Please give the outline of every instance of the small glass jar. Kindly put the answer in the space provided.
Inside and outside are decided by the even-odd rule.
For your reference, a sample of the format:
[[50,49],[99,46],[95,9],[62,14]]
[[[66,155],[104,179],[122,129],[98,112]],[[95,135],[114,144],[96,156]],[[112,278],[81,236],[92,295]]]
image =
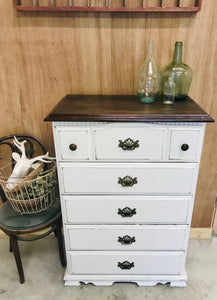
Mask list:
[[167,105],[170,105],[174,103],[175,95],[175,91],[176,87],[175,82],[174,82],[172,77],[169,77],[168,81],[166,83],[165,81],[163,92],[163,103]]

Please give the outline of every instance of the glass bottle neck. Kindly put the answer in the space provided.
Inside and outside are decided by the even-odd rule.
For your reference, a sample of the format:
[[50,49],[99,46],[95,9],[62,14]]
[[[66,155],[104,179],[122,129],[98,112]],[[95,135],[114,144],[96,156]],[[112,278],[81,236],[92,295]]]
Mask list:
[[149,40],[148,43],[148,57],[153,57],[153,40]]
[[178,63],[180,63],[178,64],[182,63],[182,43],[176,43],[175,48],[173,59],[173,62]]

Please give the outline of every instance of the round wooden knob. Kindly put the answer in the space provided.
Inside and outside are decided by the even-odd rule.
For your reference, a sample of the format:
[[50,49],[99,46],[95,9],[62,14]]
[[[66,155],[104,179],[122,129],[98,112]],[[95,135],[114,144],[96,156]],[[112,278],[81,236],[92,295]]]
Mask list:
[[189,149],[189,145],[187,144],[182,144],[181,149],[183,151],[187,151]]
[[77,145],[72,143],[72,144],[69,145],[69,149],[72,151],[75,151],[77,149]]

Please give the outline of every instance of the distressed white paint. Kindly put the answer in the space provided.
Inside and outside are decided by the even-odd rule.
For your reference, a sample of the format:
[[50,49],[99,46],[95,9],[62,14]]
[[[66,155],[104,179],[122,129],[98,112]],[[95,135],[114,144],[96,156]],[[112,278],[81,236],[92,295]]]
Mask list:
[[[78,274],[82,274],[86,275],[94,274],[101,275],[105,274],[124,275],[140,275],[144,274],[151,275],[163,275],[168,274],[173,275],[177,275],[181,274],[182,270],[182,261],[184,252],[169,252],[163,251],[165,252],[158,251],[152,252],[146,251],[148,252],[134,251],[135,252],[107,251],[68,251],[70,264],[68,267],[69,273]],[[118,266],[118,262],[122,263],[125,261],[132,263],[134,263],[134,267],[128,270],[123,270]]]
[[[189,234],[189,229],[187,225],[180,226],[168,225],[123,225],[119,226],[115,225],[86,225],[82,226],[74,225],[66,225],[68,236],[67,238],[68,244],[67,246],[68,250],[77,250],[82,251],[83,249],[90,250],[110,250],[127,251],[131,250],[148,251],[167,251],[169,250],[180,251],[184,250],[184,242],[186,234]],[[127,235],[134,239],[131,244],[125,244],[121,243],[119,238],[125,237]]]
[[[98,285],[110,285],[116,281],[135,282],[139,285],[149,286],[169,282],[171,286],[186,286],[187,277],[184,269],[195,193],[205,125],[200,123],[179,123],[175,122],[159,123],[138,123],[128,122],[124,123],[94,122],[53,122],[55,146],[58,158],[58,170],[68,267],[65,276],[65,285],[78,285],[82,282]],[[123,140],[128,138],[139,140],[140,147],[132,151],[123,151],[118,145],[119,139]],[[118,178],[128,175],[137,178],[138,183],[131,187],[122,187],[118,182]],[[131,245],[122,245],[117,240],[120,235],[131,235],[135,237],[136,242]],[[136,214],[131,217],[121,217],[117,210],[125,207],[136,208]],[[134,262],[134,267],[129,270],[122,270],[116,265],[123,260]],[[76,153],[70,153],[68,149],[70,143],[77,143],[80,150]],[[180,149],[183,143],[189,144],[189,150],[184,152]]]
[[[95,155],[96,159],[103,160],[132,160],[130,159],[137,160],[163,160],[163,152],[165,148],[164,144],[166,136],[166,128],[148,128],[143,125],[139,125],[132,127],[128,127],[124,127],[126,126],[116,128],[109,126],[102,126],[99,128],[93,130],[94,137],[95,141]],[[119,141],[123,142],[130,137],[134,142],[138,140],[139,147],[132,150],[123,150],[119,145]]]
[[[108,196],[103,196],[62,196],[62,205],[64,218],[67,224],[184,224],[189,222],[188,216],[190,203],[192,202],[192,197],[180,196],[164,196],[159,197],[153,196]],[[136,214],[129,218],[118,215],[118,208],[122,209],[126,207],[136,208]]]
[[[72,193],[81,194],[126,194],[128,195],[133,194],[166,195],[176,194],[183,195],[190,195],[192,192],[192,187],[193,179],[197,170],[197,164],[171,164],[167,163],[163,164],[154,163],[146,164],[136,163],[132,164],[122,163],[99,164],[85,163],[87,164],[79,163],[60,163],[59,167],[61,180],[64,184],[64,193],[67,194]],[[133,178],[137,178],[137,183],[132,186],[123,187],[119,182],[118,184],[119,178],[124,178],[125,176],[129,176]]]

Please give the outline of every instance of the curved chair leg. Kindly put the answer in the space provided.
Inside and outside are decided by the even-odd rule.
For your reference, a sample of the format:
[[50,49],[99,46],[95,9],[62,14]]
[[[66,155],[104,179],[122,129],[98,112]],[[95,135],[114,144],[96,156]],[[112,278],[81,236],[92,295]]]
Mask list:
[[66,262],[65,253],[63,245],[62,229],[62,225],[61,218],[57,218],[59,219],[56,222],[56,228],[55,230],[58,242],[59,254],[62,266],[65,267],[66,267]]
[[55,237],[57,237],[56,228],[54,228],[54,232],[53,230]]
[[19,275],[20,281],[21,284],[25,282],[24,275],[20,253],[18,245],[17,238],[17,237],[13,235],[11,236],[10,237],[10,243],[12,250],[13,251],[16,263]]
[[9,252],[13,252],[12,246],[11,243],[11,237],[9,235]]

